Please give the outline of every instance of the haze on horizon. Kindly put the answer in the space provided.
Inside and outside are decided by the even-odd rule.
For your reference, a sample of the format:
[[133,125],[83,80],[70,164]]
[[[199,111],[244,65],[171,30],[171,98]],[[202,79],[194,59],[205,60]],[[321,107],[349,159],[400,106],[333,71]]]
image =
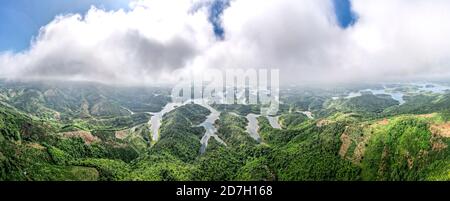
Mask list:
[[121,9],[100,8],[93,6],[86,12],[58,15],[49,23],[40,28],[38,35],[32,39],[29,47],[19,51],[3,51],[0,55],[0,77],[10,80],[24,79],[89,81],[119,84],[137,84],[174,83],[175,73],[192,71],[200,73],[210,68],[222,69],[237,68],[279,68],[282,84],[318,83],[323,84],[358,82],[378,82],[445,79],[450,78],[450,11],[450,0],[352,0],[348,2],[350,22],[343,23],[335,4],[341,0],[179,0],[138,0],[129,2]]

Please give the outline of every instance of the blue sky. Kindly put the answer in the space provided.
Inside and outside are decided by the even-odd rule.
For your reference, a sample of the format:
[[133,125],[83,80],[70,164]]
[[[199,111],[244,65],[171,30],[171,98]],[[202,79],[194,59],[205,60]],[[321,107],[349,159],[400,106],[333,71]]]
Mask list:
[[351,2],[348,0],[333,0],[333,4],[335,9],[336,16],[338,20],[340,26],[345,28],[352,25],[357,21],[357,17],[355,13],[351,10]]
[[49,23],[57,15],[67,13],[84,13],[93,5],[110,10],[113,9],[126,8],[128,4],[128,0],[44,0],[2,0],[0,8],[0,51],[10,50],[15,51],[19,51],[25,49],[29,46],[31,38],[37,35],[39,28]]
[[[10,0],[2,0],[2,4],[0,8],[0,51],[12,51],[17,52],[25,49],[29,46],[31,38],[37,35],[39,28],[49,23],[56,15],[68,13],[85,13],[92,5],[109,10],[115,10],[128,7],[128,0],[63,0]],[[355,15],[351,12],[349,0],[332,0],[335,7],[336,16],[340,25],[344,28],[349,26],[355,22]],[[222,38],[224,30],[220,26],[217,18],[228,5],[228,0],[217,0],[211,7],[211,13],[210,20],[214,26],[214,31],[219,38]]]
[[224,32],[223,28],[220,25],[220,16],[223,12],[229,5],[230,0],[215,0],[210,7],[210,14],[209,19],[213,25],[214,29],[214,32],[218,38],[223,38]]

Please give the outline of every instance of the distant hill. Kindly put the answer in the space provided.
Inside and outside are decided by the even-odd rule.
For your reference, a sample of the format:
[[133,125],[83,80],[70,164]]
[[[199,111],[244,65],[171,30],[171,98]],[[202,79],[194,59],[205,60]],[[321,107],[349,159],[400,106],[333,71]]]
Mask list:
[[[163,116],[157,142],[152,140],[149,119],[170,100],[168,88],[128,88],[96,85],[92,83],[56,85],[33,83],[0,83],[0,180],[94,180],[113,181],[120,180],[171,181],[188,180],[201,181],[205,180],[222,181],[236,180],[265,181],[336,181],[375,180],[394,181],[450,180],[450,112],[450,94],[414,93],[404,97],[406,102],[402,104],[386,95],[363,94],[352,98],[332,98],[336,95],[326,90],[283,90],[278,119],[282,129],[272,128],[267,117],[262,116],[258,118],[260,141],[254,140],[246,130],[247,123],[246,114],[259,112],[258,105],[212,105],[222,113],[215,123],[218,137],[223,140],[224,145],[210,137],[205,153],[200,153],[201,139],[206,130],[198,125],[210,114],[208,109],[196,104],[188,104],[178,107]],[[312,116],[305,115],[304,111],[312,112]]]

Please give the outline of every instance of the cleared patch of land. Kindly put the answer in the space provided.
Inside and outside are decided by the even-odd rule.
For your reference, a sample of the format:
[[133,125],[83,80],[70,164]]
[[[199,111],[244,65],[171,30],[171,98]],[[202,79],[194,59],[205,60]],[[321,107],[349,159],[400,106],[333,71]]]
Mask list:
[[450,122],[444,122],[446,123],[438,124],[431,124],[430,127],[430,131],[435,135],[443,137],[448,138],[450,137]]
[[97,137],[92,135],[91,132],[85,131],[73,131],[69,132],[66,132],[62,133],[63,136],[67,138],[71,138],[78,137],[83,139],[86,144],[92,144],[90,143],[101,141]]
[[115,133],[115,137],[118,139],[122,139],[122,140],[126,138],[128,135],[128,130],[124,130],[120,131],[116,131]]
[[339,155],[342,157],[346,157],[344,156],[346,155],[349,148],[352,142],[352,141],[350,137],[347,133],[348,128],[347,126],[344,132],[341,136],[340,139],[342,143],[339,151]]

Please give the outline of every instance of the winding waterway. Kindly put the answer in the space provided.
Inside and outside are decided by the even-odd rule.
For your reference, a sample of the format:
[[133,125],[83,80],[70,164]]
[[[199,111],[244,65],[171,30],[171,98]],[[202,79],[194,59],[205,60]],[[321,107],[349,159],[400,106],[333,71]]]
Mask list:
[[246,126],[246,130],[252,138],[259,142],[261,139],[259,133],[258,134],[259,128],[259,124],[257,119],[260,115],[253,114],[249,114],[246,116],[247,122],[248,120],[248,125]]
[[281,129],[281,125],[279,123],[279,116],[267,116],[267,118],[272,128],[279,129]]
[[219,119],[220,115],[220,112],[210,106],[206,104],[200,104],[201,106],[206,108],[207,109],[211,112],[207,117],[205,121],[198,126],[200,126],[204,127],[206,131],[200,141],[202,145],[201,144],[200,153],[202,154],[205,152],[208,145],[208,142],[211,137],[214,137],[215,140],[222,144],[226,146],[226,143],[221,139],[217,136],[217,129],[215,126],[215,122]]
[[152,140],[155,142],[158,140],[159,136],[159,131],[162,121],[162,119],[165,114],[170,112],[178,107],[183,105],[187,103],[188,102],[186,102],[182,104],[180,103],[169,103],[165,105],[163,109],[159,112],[155,113],[150,113],[152,116],[149,121],[148,123],[150,126],[150,128],[152,136]]
[[[213,137],[220,143],[226,146],[225,142],[217,136],[217,129],[214,124],[218,120],[220,116],[220,112],[219,112],[210,106],[206,104],[197,104],[209,110],[210,112],[205,121],[199,125],[205,128],[205,133],[200,141],[201,145],[200,153],[204,153],[207,147],[209,139]],[[167,103],[161,111],[156,113],[148,113],[152,115],[149,121],[150,129],[153,141],[156,142],[159,138],[159,132],[162,122],[164,115],[170,112],[179,107],[193,102],[190,100],[183,103]]]

